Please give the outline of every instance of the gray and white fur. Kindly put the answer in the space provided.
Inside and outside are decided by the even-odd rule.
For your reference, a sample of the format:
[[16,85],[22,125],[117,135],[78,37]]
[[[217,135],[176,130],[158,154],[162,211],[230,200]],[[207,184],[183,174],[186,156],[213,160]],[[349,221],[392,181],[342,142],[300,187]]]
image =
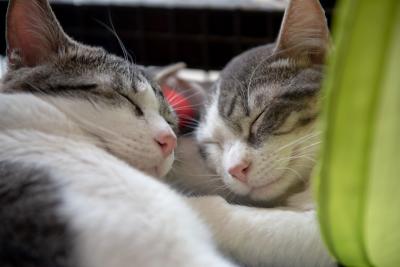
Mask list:
[[[330,46],[329,32],[324,12],[318,0],[292,0],[287,7],[277,42],[251,49],[235,57],[222,71],[211,92],[201,120],[193,138],[181,138],[177,153],[178,158],[168,179],[178,187],[195,195],[221,195],[229,202],[253,207],[246,207],[229,204],[216,197],[203,197],[204,205],[197,200],[196,206],[213,228],[215,236],[224,251],[250,266],[329,266],[333,263],[320,239],[310,187],[310,176],[314,167],[320,141],[319,132],[316,126],[320,111],[321,85],[324,72],[323,62]],[[254,206],[277,207],[273,209],[254,208]]]
[[84,267],[169,266],[234,266],[218,253],[207,229],[181,196],[156,179],[167,173],[174,159],[175,134],[172,129],[176,124],[175,115],[165,100],[158,86],[154,83],[145,70],[124,59],[112,55],[100,48],[87,46],[74,41],[63,32],[46,0],[10,0],[7,18],[8,71],[1,80],[0,91],[0,267],[53,267],[80,266]]

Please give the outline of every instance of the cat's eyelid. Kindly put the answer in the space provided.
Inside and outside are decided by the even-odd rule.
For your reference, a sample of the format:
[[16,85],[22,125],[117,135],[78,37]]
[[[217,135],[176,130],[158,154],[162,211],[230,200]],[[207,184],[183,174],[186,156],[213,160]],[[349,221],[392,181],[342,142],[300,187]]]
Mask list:
[[277,131],[272,133],[273,136],[280,136],[284,135],[289,134],[294,131],[294,130],[298,128],[298,127],[295,126],[286,131]]
[[318,117],[316,116],[312,116],[314,117],[309,117],[299,118],[293,126],[289,130],[283,131],[277,131],[272,133],[272,135],[277,136],[279,136],[289,134],[294,131],[294,130],[299,128],[302,127],[306,126],[312,122]]
[[316,120],[318,116],[318,114],[316,114],[311,116],[300,118],[299,117],[298,124],[300,124],[300,126],[305,126]]
[[250,132],[254,133],[255,132],[253,128],[254,124],[263,116],[266,111],[268,107],[269,106],[264,107],[263,109],[255,118],[250,124]]
[[137,104],[130,98],[126,95],[120,92],[117,93],[122,96],[124,98],[131,104],[135,107],[136,112],[138,116],[143,116],[144,114],[143,110],[142,110],[138,104]]

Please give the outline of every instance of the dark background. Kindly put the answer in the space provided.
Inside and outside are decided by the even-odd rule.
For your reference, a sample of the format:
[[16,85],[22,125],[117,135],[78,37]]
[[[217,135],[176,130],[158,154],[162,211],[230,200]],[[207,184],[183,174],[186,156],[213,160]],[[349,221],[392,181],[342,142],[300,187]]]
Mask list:
[[[118,55],[122,54],[118,41],[99,21],[110,26],[110,16],[117,33],[132,56],[135,62],[146,65],[165,65],[173,62],[184,61],[192,68],[199,68],[207,70],[221,68],[234,56],[251,47],[274,41],[277,36],[282,18],[284,12],[276,11],[261,11],[210,9],[161,8],[137,6],[120,6],[86,5],[77,6],[65,4],[53,4],[52,6],[65,31],[73,38],[87,44],[101,46]],[[8,1],[0,1],[0,30],[0,37],[5,35],[5,17]],[[335,0],[320,1],[326,10],[329,23],[333,10]],[[4,55],[6,47],[3,36],[0,41],[0,53]]]

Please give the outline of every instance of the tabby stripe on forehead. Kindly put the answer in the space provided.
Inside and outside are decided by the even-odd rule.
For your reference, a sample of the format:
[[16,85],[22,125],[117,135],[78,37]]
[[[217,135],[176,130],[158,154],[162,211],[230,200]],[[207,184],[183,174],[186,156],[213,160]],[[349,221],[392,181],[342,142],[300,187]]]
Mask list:
[[309,86],[300,88],[296,88],[296,90],[289,91],[279,96],[279,98],[287,100],[293,100],[293,101],[297,100],[301,100],[305,98],[310,98],[316,96],[316,95],[319,91],[319,87],[317,85],[315,86]]
[[226,112],[226,116],[229,117],[232,115],[236,105],[237,95],[234,95],[231,99],[230,103],[226,106],[228,107]]

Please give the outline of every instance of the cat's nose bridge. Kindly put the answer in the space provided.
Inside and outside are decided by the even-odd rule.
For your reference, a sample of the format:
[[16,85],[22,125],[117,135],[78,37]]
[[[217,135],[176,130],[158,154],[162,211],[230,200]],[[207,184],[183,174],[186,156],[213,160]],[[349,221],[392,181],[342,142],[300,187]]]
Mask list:
[[163,132],[157,135],[154,139],[161,149],[163,156],[167,157],[168,156],[172,153],[175,148],[177,144],[177,139],[174,133],[167,131],[168,132]]
[[228,173],[234,178],[244,183],[247,183],[248,181],[248,173],[250,168],[251,162],[247,160],[243,160],[232,166],[228,169]]

